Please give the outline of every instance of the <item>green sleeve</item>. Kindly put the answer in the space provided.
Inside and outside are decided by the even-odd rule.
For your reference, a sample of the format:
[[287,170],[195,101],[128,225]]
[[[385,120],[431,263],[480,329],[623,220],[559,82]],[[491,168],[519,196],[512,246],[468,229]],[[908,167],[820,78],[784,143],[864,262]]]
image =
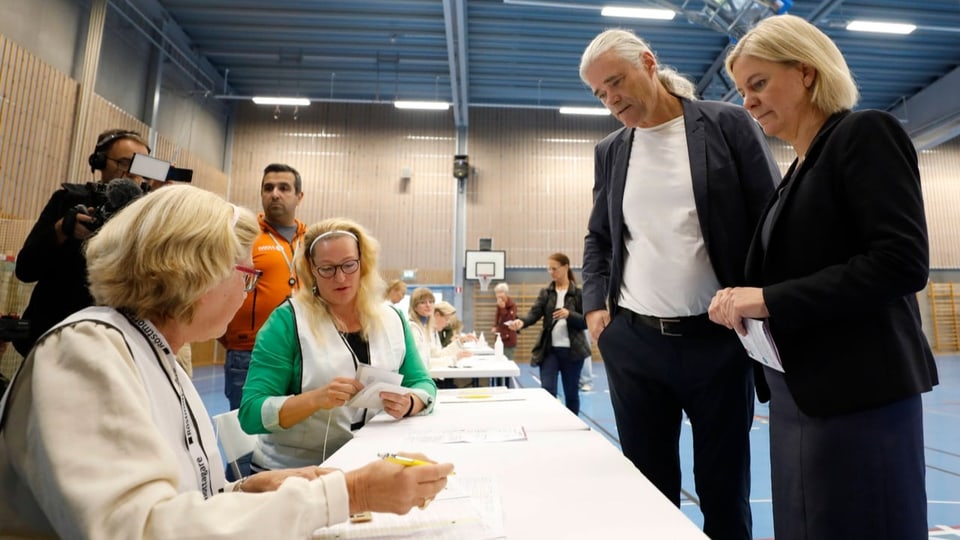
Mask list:
[[430,376],[429,372],[420,357],[415,339],[411,331],[405,317],[400,317],[404,329],[406,353],[402,363],[399,369],[399,373],[403,375],[402,386],[410,388],[414,388],[422,390],[428,393],[431,397],[433,402],[436,398],[437,388],[436,384]]
[[286,396],[299,393],[301,381],[299,379],[302,361],[292,307],[287,301],[275,309],[258,332],[252,353],[249,369],[243,391],[243,396],[239,411],[239,417],[242,428],[248,433],[271,433],[263,424],[262,413],[263,402],[271,397]]

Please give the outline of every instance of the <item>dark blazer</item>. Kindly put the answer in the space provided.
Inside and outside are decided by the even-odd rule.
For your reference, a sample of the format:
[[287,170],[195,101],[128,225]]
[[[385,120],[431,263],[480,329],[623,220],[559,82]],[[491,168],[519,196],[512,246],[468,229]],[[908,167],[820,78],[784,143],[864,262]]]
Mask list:
[[[541,289],[537,298],[527,314],[519,319],[524,322],[524,328],[530,327],[542,317],[543,321],[542,330],[537,343],[533,348],[530,362],[531,366],[538,366],[552,345],[550,339],[555,321],[552,316],[557,304],[557,295],[555,283],[551,282],[548,287]],[[584,332],[587,328],[583,314],[581,290],[571,281],[564,297],[563,306],[570,312],[566,320],[570,342],[571,355],[575,358],[585,358],[591,355],[591,348]]]
[[14,342],[15,349],[25,357],[40,336],[67,316],[93,304],[93,299],[88,290],[86,262],[82,249],[83,243],[72,236],[61,245],[57,244],[55,225],[73,207],[80,204],[89,207],[96,207],[105,203],[105,196],[94,188],[94,183],[82,184],[63,184],[63,188],[53,193],[27,238],[17,257],[15,271],[17,278],[24,283],[37,282],[22,318],[30,321],[30,334],[28,338]]
[[763,288],[764,300],[770,314],[769,323],[785,369],[785,379],[800,410],[811,416],[837,415],[887,404],[931,389],[939,381],[932,354],[922,331],[916,293],[927,285],[929,265],[928,242],[915,147],[895,117],[879,111],[842,112],[830,117],[813,141],[802,164],[790,167],[772,222],[767,250],[762,245],[759,230],[751,245],[746,267],[748,283]]
[[[682,100],[695,202],[701,229],[713,268],[722,287],[744,285],[743,266],[751,236],[763,209],[781,175],[758,126],[743,108],[726,103]],[[622,282],[625,234],[622,202],[634,130],[623,127],[602,140],[595,148],[595,182],[593,190],[594,206],[589,219],[584,251],[583,276],[583,313],[606,308],[615,313]]]

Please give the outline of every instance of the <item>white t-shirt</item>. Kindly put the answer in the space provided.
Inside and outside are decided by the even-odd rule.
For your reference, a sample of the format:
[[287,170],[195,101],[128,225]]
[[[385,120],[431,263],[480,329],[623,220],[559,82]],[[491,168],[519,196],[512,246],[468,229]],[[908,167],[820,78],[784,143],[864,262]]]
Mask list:
[[663,317],[695,315],[705,313],[714,294],[720,287],[708,255],[701,229],[694,197],[685,128],[682,115],[675,119],[651,128],[635,128],[622,205],[626,232],[624,272],[618,305],[637,313]]

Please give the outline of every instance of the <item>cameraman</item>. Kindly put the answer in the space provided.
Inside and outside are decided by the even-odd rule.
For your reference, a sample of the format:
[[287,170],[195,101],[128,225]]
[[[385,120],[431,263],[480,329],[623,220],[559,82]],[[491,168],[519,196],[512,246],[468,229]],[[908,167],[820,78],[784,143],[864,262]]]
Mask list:
[[[22,318],[31,322],[29,338],[13,341],[15,349],[25,357],[40,336],[59,321],[76,311],[92,305],[93,301],[88,291],[86,275],[86,262],[82,250],[82,244],[99,225],[90,214],[105,201],[104,188],[111,179],[127,177],[139,184],[144,180],[137,176],[129,176],[128,171],[135,153],[150,154],[150,148],[139,133],[121,129],[111,129],[100,134],[93,153],[88,159],[92,172],[100,171],[100,181],[83,184],[65,184],[52,195],[31,231],[18,255],[16,262],[16,277],[24,283],[37,282]],[[78,210],[78,204],[88,211]]]

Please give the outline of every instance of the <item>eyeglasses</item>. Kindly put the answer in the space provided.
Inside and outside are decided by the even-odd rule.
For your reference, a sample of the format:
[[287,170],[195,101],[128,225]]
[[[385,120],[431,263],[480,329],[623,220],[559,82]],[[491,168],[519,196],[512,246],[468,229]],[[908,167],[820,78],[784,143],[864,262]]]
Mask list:
[[244,292],[250,292],[255,289],[256,285],[263,273],[262,270],[255,269],[240,265],[235,265],[235,269],[241,272],[242,274],[244,285]]
[[353,259],[338,265],[320,265],[316,266],[316,270],[319,276],[323,278],[329,279],[334,277],[338,269],[345,275],[353,274],[359,270],[360,264],[359,259]]
[[132,159],[128,158],[114,159],[115,158],[106,157],[107,160],[115,163],[118,169],[124,172],[128,172],[132,163]]

